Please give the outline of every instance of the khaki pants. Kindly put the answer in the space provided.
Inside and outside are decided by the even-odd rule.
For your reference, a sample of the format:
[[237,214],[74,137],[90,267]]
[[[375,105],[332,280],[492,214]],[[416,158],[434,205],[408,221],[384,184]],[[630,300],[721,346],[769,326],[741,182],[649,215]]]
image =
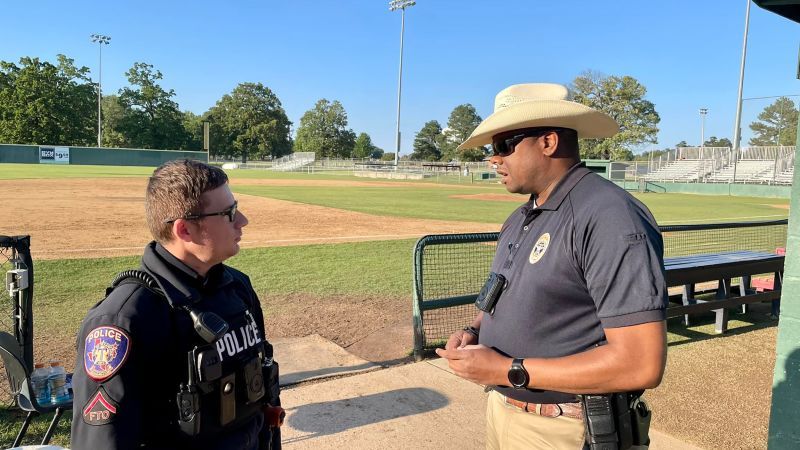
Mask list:
[[558,450],[562,449],[577,450],[584,448],[584,439],[585,429],[582,420],[562,416],[553,418],[540,416],[533,413],[526,412],[515,406],[507,404],[503,395],[495,391],[491,391],[488,397],[487,408],[487,425],[486,448],[493,450],[539,449]]

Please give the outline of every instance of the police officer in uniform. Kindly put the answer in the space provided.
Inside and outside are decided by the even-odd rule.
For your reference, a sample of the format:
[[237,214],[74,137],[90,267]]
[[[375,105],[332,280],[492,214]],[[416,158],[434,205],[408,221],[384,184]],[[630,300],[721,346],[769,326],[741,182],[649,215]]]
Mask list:
[[248,224],[229,188],[227,176],[221,169],[196,161],[178,160],[161,165],[150,177],[146,193],[146,219],[155,240],[146,246],[139,271],[121,274],[107,297],[90,310],[81,326],[77,342],[78,351],[73,380],[74,398],[72,449],[257,449],[280,448],[279,426],[282,421],[277,380],[277,365],[272,359],[272,346],[267,342],[260,303],[247,276],[222,262],[238,253],[243,227]]
[[[524,84],[507,87],[496,96],[494,113],[485,119],[459,148],[492,144],[491,162],[509,193],[531,194],[529,201],[513,212],[502,227],[489,279],[479,298],[481,310],[470,326],[453,334],[443,349],[436,349],[458,376],[492,387],[487,404],[487,449],[579,449],[598,436],[587,434],[584,414],[595,409],[582,407],[581,399],[637,399],[632,393],[658,386],[662,377],[666,359],[665,313],[667,296],[663,272],[663,244],[656,222],[646,207],[625,191],[585,167],[579,159],[578,138],[607,138],[619,131],[616,122],[606,114],[567,100],[568,89],[556,84]],[[617,443],[602,448],[630,448],[631,440],[625,442],[623,420],[618,418],[612,434],[599,436]],[[610,414],[626,413],[627,405],[618,405]],[[650,417],[644,408],[640,415]]]

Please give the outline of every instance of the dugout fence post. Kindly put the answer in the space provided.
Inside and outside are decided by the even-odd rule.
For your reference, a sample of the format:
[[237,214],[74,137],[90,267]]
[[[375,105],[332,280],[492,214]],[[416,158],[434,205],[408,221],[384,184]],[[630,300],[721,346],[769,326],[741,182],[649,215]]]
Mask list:
[[0,265],[4,273],[0,274],[4,282],[7,301],[6,306],[1,307],[3,316],[0,322],[17,341],[21,349],[24,363],[30,372],[34,370],[33,361],[33,318],[32,305],[34,281],[34,269],[30,249],[30,236],[24,235],[22,236],[0,236]]

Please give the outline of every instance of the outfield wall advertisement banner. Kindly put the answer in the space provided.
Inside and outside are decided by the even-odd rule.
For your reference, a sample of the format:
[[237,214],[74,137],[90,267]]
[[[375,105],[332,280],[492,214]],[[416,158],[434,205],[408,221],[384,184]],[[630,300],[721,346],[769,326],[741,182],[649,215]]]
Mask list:
[[49,164],[69,164],[70,160],[70,147],[47,146],[49,147],[41,146],[39,148],[39,162]]

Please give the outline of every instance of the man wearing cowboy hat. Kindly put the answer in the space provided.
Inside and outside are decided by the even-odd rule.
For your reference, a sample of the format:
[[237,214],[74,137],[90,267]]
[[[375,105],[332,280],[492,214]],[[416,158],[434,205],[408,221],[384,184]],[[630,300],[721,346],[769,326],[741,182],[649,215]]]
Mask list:
[[489,281],[479,297],[481,310],[470,327],[452,334],[444,349],[436,349],[458,376],[495,388],[489,395],[487,409],[487,448],[582,448],[587,440],[579,394],[601,394],[639,391],[659,386],[666,362],[666,337],[665,314],[667,295],[663,272],[663,244],[656,221],[646,207],[624,190],[586,168],[579,158],[578,138],[607,138],[618,132],[618,124],[607,114],[567,100],[568,89],[557,84],[523,84],[507,87],[496,96],[494,113],[484,120],[459,149],[492,144],[491,162],[509,192],[531,194],[530,200],[515,211],[502,226]]

